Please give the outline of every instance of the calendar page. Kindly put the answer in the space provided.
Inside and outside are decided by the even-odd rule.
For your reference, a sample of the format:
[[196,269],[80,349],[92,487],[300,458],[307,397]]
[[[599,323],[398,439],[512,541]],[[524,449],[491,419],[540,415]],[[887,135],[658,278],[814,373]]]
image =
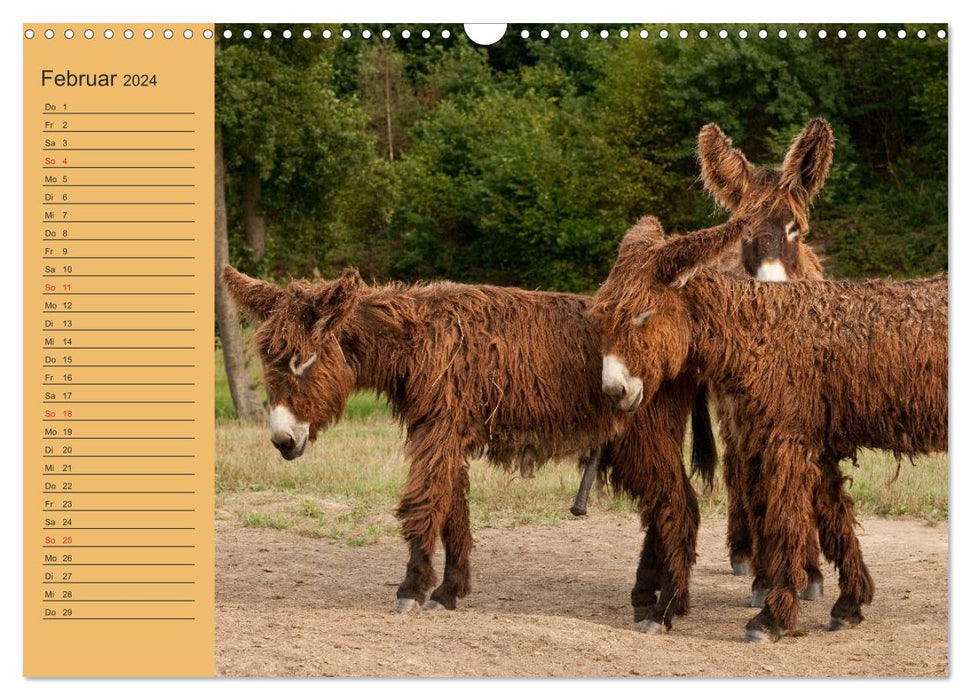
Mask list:
[[948,256],[949,33],[948,24],[133,24],[25,23],[23,44],[23,675],[30,677],[762,677],[949,677]]
[[213,27],[143,27],[127,28],[54,26],[25,40],[24,148],[25,364],[25,491],[25,674],[34,675],[209,675],[213,668],[213,221]]

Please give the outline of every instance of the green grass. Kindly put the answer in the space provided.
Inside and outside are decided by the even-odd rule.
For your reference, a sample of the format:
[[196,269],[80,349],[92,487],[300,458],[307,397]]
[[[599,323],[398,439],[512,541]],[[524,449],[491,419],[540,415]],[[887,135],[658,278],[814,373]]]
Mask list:
[[262,528],[285,530],[289,528],[292,523],[290,519],[281,514],[276,514],[261,512],[252,512],[244,514],[240,518],[240,523],[243,527]]
[[[215,355],[215,415],[217,422],[232,421],[236,416],[225,369],[222,347],[218,343],[214,351]],[[248,368],[259,393],[261,400],[265,401],[265,392],[262,381],[262,371],[258,360],[254,360],[248,353]]]
[[[352,396],[345,419],[320,436],[300,459],[288,463],[280,458],[269,443],[266,426],[229,422],[217,424],[216,467],[217,510],[220,518],[244,526],[288,530],[305,536],[329,539],[360,547],[397,532],[397,523],[392,514],[408,470],[402,451],[403,438],[399,427],[390,418],[386,407],[373,395],[363,393]],[[580,478],[574,462],[546,464],[531,480],[500,471],[480,460],[471,464],[469,501],[473,527],[513,527],[531,524],[553,524],[574,517],[568,513]],[[896,463],[889,453],[862,452],[858,468],[844,462],[844,472],[853,479],[848,488],[856,502],[858,517],[901,516],[939,520],[948,518],[947,455],[933,455],[902,464],[898,480],[893,480]],[[703,515],[711,517],[726,515],[726,497],[719,479],[709,492],[696,483]],[[591,495],[590,512],[607,511],[633,516],[636,510],[627,498]]]

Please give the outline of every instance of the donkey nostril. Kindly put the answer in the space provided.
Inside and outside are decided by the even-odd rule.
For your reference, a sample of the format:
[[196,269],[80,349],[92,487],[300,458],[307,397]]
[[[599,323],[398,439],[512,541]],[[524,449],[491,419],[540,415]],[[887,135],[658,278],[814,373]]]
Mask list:
[[274,436],[270,438],[272,443],[280,452],[288,452],[294,449],[296,442],[292,435],[287,435],[285,436]]
[[605,385],[602,389],[604,394],[614,401],[622,399],[626,392],[626,388],[622,385],[614,384],[612,385]]

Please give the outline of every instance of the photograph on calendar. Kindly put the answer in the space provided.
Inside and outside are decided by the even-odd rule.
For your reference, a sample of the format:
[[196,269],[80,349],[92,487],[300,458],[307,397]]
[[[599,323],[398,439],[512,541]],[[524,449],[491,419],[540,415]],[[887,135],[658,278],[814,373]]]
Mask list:
[[482,25],[474,37],[461,25],[231,25],[215,26],[215,673],[226,676],[602,677],[607,676],[949,676],[948,482],[948,29],[946,25]]

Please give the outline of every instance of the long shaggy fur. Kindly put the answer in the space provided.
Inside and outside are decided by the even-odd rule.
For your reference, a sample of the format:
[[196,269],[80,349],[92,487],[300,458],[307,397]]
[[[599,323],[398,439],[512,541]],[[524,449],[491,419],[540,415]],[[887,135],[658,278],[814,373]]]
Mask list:
[[698,274],[683,290],[698,329],[693,347],[703,362],[703,376],[729,391],[745,396],[747,418],[763,407],[778,432],[799,425],[798,434],[825,438],[825,444],[840,454],[851,454],[859,447],[884,449],[908,456],[947,448],[947,279],[943,277],[903,282],[886,281],[844,282],[799,281],[781,285],[765,284],[710,274]]
[[[686,244],[673,239],[653,246],[624,246],[612,273],[596,296],[592,315],[605,333],[604,351],[623,358],[632,374],[643,379],[645,388],[661,384],[680,363],[696,366],[706,383],[721,394],[732,396],[744,432],[736,436],[757,537],[756,573],[771,585],[767,606],[749,625],[777,635],[796,626],[799,589],[807,583],[804,565],[817,527],[823,551],[839,568],[841,596],[831,614],[854,624],[860,620],[859,605],[872,599],[872,585],[853,532],[852,501],[843,495],[837,460],[862,448],[887,449],[903,456],[947,449],[947,277],[905,282],[882,281],[850,282],[801,281],[777,284],[741,279],[699,267],[705,259],[685,260]],[[738,241],[741,229],[728,222],[719,245],[711,230],[685,237],[712,242],[711,257]],[[673,258],[693,271],[679,290],[668,285]],[[631,317],[649,307],[658,312],[641,328],[631,323]],[[671,344],[669,327],[688,327],[687,353],[682,338]]]

